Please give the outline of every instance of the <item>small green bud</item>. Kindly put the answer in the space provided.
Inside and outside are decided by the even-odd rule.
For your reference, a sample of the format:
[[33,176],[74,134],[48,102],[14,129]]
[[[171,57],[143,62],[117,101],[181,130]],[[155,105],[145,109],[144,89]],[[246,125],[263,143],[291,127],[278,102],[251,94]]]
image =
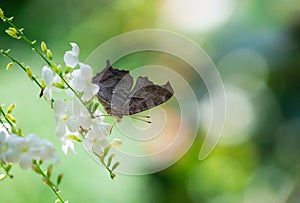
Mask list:
[[110,145],[104,148],[103,156],[105,157],[108,153],[111,147]]
[[8,107],[7,114],[9,114],[14,110],[15,106],[15,104],[12,104]]
[[24,135],[21,129],[20,128],[18,129],[17,130],[16,134],[20,136],[24,136]]
[[53,164],[51,164],[48,168],[46,172],[46,175],[49,179],[51,177],[53,170]]
[[8,21],[12,21],[14,19],[13,15],[12,17],[8,18]]
[[65,72],[65,74],[70,73],[72,70],[72,68],[68,66],[67,65]]
[[31,42],[32,45],[36,44],[36,40],[35,40]]
[[15,118],[10,114],[6,114],[6,116],[4,116],[12,122],[15,123],[17,122]]
[[81,142],[81,139],[79,138],[75,135],[69,134],[71,135],[66,136],[69,138],[75,141],[80,142]]
[[61,182],[63,177],[63,174],[59,174],[57,178],[57,184],[58,186]]
[[10,27],[7,29],[17,34],[18,33],[17,29],[13,27]]
[[102,164],[106,164],[104,162],[104,157],[102,152],[99,156],[99,159]]
[[11,62],[7,64],[6,69],[6,70],[10,70],[12,67],[14,63],[12,62]]
[[7,54],[10,52],[10,49],[7,49],[7,50],[3,52]]
[[61,75],[63,71],[61,65],[58,65],[57,68],[57,74]]
[[44,80],[42,80],[41,83],[42,89],[45,89],[46,88],[46,84]]
[[109,157],[107,162],[107,166],[108,168],[111,164],[112,160],[115,156],[116,155],[112,153]]
[[36,165],[32,165],[31,167],[33,171],[39,174],[41,174],[41,172],[37,167]]
[[43,182],[47,185],[51,187],[52,187],[52,185],[50,181],[48,179],[44,178],[43,177]]
[[27,66],[26,67],[25,66],[26,72],[29,78],[32,80],[33,74],[32,76],[32,72],[29,66]]
[[18,37],[15,32],[11,31],[12,30],[8,29],[4,31],[10,36],[16,39],[18,39]]
[[46,54],[47,52],[47,46],[45,42],[43,40],[41,43],[41,48],[42,52]]
[[53,86],[60,89],[65,89],[65,86],[62,84],[58,82],[55,82],[51,85]]
[[114,171],[120,164],[120,162],[116,162],[113,166],[111,170]]
[[0,18],[3,19],[4,19],[4,13],[2,9],[0,7]]
[[53,59],[53,55],[50,49],[47,49],[46,53],[47,57],[51,60]]

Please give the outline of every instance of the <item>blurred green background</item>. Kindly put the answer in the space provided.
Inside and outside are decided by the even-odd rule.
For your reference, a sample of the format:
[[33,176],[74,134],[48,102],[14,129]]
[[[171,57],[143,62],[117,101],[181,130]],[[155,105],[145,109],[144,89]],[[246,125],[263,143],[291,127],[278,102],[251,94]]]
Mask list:
[[[296,0],[184,0],[126,0],[103,1],[89,0],[85,1],[73,0],[60,1],[24,0],[2,0],[0,6],[7,16],[14,16],[16,24],[24,27],[27,35],[39,42],[44,40],[51,49],[57,62],[63,63],[62,57],[65,51],[70,49],[69,42],[77,42],[81,49],[80,59],[84,60],[94,49],[107,40],[122,33],[139,29],[151,28],[166,29],[185,35],[200,45],[214,61],[224,81],[228,102],[228,115],[222,139],[213,153],[204,161],[198,161],[198,155],[207,127],[205,121],[210,118],[206,112],[208,102],[204,92],[203,84],[186,72],[180,72],[190,81],[197,93],[201,110],[202,123],[196,141],[187,154],[175,164],[166,170],[151,175],[137,176],[120,175],[112,181],[105,170],[92,160],[86,152],[78,145],[76,154],[71,153],[66,157],[60,152],[60,142],[53,134],[55,126],[52,113],[45,102],[38,99],[39,90],[27,78],[24,73],[15,67],[9,71],[4,70],[8,60],[0,57],[0,87],[1,103],[16,103],[15,115],[25,133],[33,132],[52,141],[57,146],[57,150],[62,162],[54,168],[56,173],[64,173],[64,179],[61,186],[62,196],[72,202],[103,202],[138,203],[157,202],[232,203],[300,202],[300,73],[300,2]],[[43,202],[52,202],[56,199],[48,187],[42,184],[40,178],[30,170],[24,171],[15,166],[12,171],[15,179],[7,179],[0,183],[0,203]],[[40,73],[42,61],[23,43],[13,39],[4,34],[4,24],[0,24],[0,49],[11,48],[13,56],[33,67],[34,73]],[[119,64],[133,64],[132,67],[145,63],[146,58],[130,57]]]

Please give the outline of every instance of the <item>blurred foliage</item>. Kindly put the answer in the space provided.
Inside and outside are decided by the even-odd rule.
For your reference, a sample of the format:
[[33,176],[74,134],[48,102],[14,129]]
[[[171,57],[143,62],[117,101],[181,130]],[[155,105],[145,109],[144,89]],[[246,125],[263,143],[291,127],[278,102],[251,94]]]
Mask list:
[[[201,45],[217,66],[225,83],[225,88],[229,91],[231,86],[242,91],[244,95],[233,92],[247,101],[236,106],[229,103],[229,114],[235,109],[239,109],[232,126],[226,129],[226,135],[212,154],[204,161],[198,161],[198,154],[205,135],[204,129],[199,130],[198,137],[192,147],[186,155],[170,168],[154,174],[136,177],[120,175],[112,182],[106,174],[83,150],[77,147],[78,154],[65,157],[59,152],[63,163],[58,165],[56,171],[65,173],[62,190],[70,202],[187,202],[203,203],[266,202],[284,202],[293,203],[300,202],[300,146],[300,81],[300,6],[297,0],[285,1],[259,0],[227,1],[235,3],[235,11],[227,21],[211,30],[203,32],[199,30],[188,31],[176,23],[176,19],[166,20],[165,0],[148,1],[144,0],[87,1],[71,0],[62,1],[22,0],[1,1],[1,6],[7,16],[15,16],[15,23],[23,27],[28,36],[39,41],[44,40],[52,50],[57,61],[62,62],[63,52],[69,48],[69,42],[74,41],[80,45],[82,59],[102,43],[111,38],[128,31],[147,28],[167,29],[186,35]],[[23,129],[46,137],[59,146],[59,142],[53,135],[54,123],[51,112],[43,101],[38,100],[38,89],[32,85],[22,73],[14,68],[8,72],[4,69],[8,60],[0,57],[1,102],[17,104],[16,115]],[[15,179],[0,183],[0,202],[18,203],[26,201],[33,202],[53,202],[54,198],[52,194],[33,173],[14,168]],[[24,44],[10,38],[4,34],[4,28],[2,23],[0,29],[1,49],[11,48],[16,57],[32,66],[35,71],[40,71],[41,62]],[[146,64],[151,57],[164,64],[168,64],[167,56],[133,54],[117,62],[120,67],[130,64],[129,69]],[[194,78],[192,72],[183,73],[195,88],[203,89],[202,81]],[[251,119],[243,113],[248,104]],[[199,104],[204,97],[203,92],[198,92]],[[244,136],[244,140],[236,143],[232,142]],[[242,125],[248,119],[250,125]],[[190,11],[185,11],[188,17]],[[174,65],[174,69],[180,69]]]

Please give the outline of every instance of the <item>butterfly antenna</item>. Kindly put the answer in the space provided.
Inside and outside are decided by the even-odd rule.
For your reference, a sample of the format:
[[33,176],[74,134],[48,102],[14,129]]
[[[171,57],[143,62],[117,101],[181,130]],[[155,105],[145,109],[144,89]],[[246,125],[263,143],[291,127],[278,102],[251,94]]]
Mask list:
[[146,115],[130,115],[133,117],[139,117],[148,118],[152,118],[150,116]]
[[139,117],[135,116],[131,116],[131,118],[145,122],[150,124],[153,122],[139,118],[140,117],[142,117],[151,118],[148,116],[139,116]]

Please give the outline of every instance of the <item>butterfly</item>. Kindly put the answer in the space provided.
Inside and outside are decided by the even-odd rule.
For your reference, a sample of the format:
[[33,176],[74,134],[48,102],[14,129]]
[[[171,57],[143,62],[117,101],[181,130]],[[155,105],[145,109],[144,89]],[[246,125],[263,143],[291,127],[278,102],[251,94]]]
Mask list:
[[120,70],[113,68],[107,59],[107,64],[105,69],[95,75],[92,80],[93,83],[99,86],[99,90],[96,96],[108,114],[120,120],[125,115],[133,115],[140,112],[153,108],[169,100],[173,96],[174,92],[169,82],[161,86],[157,85],[150,81],[147,77],[143,77],[139,76],[135,85],[133,85],[133,79],[128,70]]

